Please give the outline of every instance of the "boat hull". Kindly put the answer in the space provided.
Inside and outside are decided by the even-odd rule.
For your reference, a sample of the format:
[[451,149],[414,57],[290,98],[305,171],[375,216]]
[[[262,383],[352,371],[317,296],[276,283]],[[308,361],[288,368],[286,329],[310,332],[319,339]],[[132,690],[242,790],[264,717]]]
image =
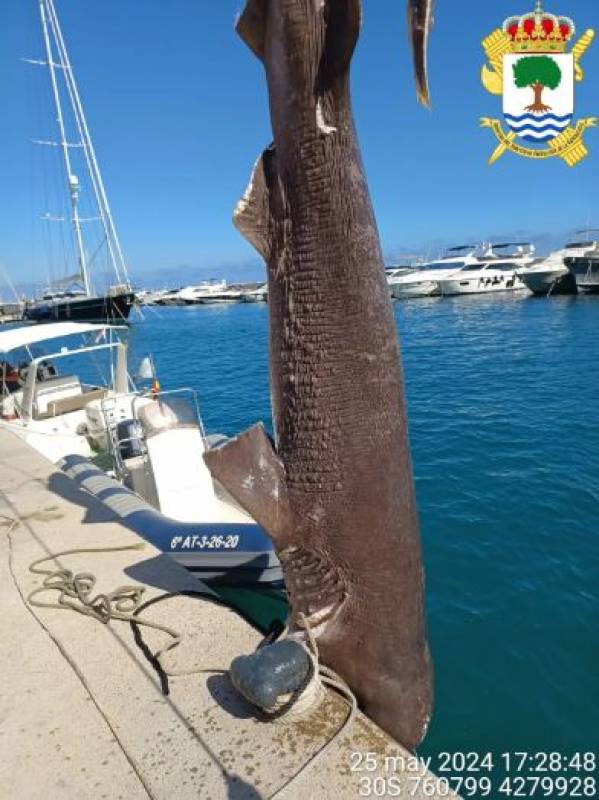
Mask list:
[[442,296],[450,296],[480,294],[495,292],[518,291],[525,290],[525,286],[521,279],[517,276],[510,277],[505,280],[485,279],[474,278],[468,279],[443,280],[439,283]]
[[577,288],[580,293],[587,294],[599,294],[599,259],[595,258],[582,257],[564,258],[565,263],[576,282]]
[[38,302],[25,309],[24,314],[24,319],[36,322],[74,321],[120,323],[128,319],[130,312],[136,298],[132,291],[114,296],[80,297],[66,298],[58,301]]
[[115,513],[124,524],[203,581],[230,586],[282,586],[282,571],[270,539],[260,526],[253,522],[243,523],[227,523],[216,520],[209,523],[182,522],[168,517],[158,511],[136,494],[106,474],[88,459],[72,454],[58,464],[65,474]]
[[588,282],[580,281],[577,283],[578,291],[583,294],[599,294],[599,280],[596,282]]
[[390,290],[391,294],[394,299],[405,299],[437,296],[440,294],[439,283],[436,281],[425,281],[407,285],[390,284]]
[[182,302],[176,303],[171,303],[171,305],[185,305],[189,306],[198,305],[228,304],[241,302],[242,300],[241,296],[199,296],[195,298],[185,298]]
[[521,276],[527,288],[535,295],[540,296],[546,296],[549,294],[576,294],[577,290],[576,283],[570,272],[566,270],[557,270],[536,271]]

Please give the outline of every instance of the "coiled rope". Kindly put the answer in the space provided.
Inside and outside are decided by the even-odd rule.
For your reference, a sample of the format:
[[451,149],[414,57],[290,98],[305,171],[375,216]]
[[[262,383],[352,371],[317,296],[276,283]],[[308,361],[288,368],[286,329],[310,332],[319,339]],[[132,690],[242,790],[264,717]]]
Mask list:
[[[169,670],[162,664],[162,659],[166,653],[178,647],[182,640],[182,635],[174,629],[139,616],[138,612],[145,592],[145,587],[140,585],[123,585],[108,593],[99,593],[94,596],[93,591],[97,580],[95,575],[90,572],[74,573],[70,570],[64,569],[52,570],[39,568],[40,564],[71,555],[80,554],[118,552],[143,549],[145,543],[137,543],[132,545],[105,547],[72,549],[52,554],[36,560],[29,565],[29,572],[40,575],[45,575],[42,586],[35,589],[27,595],[27,602],[32,606],[72,611],[91,617],[104,624],[114,621],[127,622],[137,626],[144,626],[164,633],[171,638],[165,645],[153,654],[152,659],[166,676],[173,677],[203,673],[216,674],[225,674],[228,670],[218,669],[196,668],[178,670]],[[58,599],[51,602],[45,602],[36,598],[49,592],[58,592]]]

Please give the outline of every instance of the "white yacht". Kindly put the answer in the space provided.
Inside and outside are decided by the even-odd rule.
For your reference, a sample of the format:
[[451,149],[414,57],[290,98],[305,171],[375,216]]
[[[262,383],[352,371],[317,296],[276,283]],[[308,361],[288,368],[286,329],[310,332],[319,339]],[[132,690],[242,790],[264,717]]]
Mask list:
[[156,301],[158,305],[202,305],[241,302],[243,298],[243,292],[236,288],[228,286],[226,280],[210,280],[195,286],[188,286],[178,290],[174,290],[164,295]]
[[227,284],[225,280],[212,280],[205,281],[198,285],[184,287],[178,292],[178,296],[182,303],[188,305],[208,303],[218,296],[227,291]]
[[402,299],[435,296],[440,294],[439,281],[452,275],[457,271],[468,265],[479,265],[482,261],[476,256],[477,248],[474,244],[450,248],[439,260],[424,264],[420,267],[393,278],[393,282],[389,281],[392,296],[396,299]]
[[581,256],[569,256],[565,258],[565,264],[576,283],[577,291],[584,294],[599,294],[599,248],[596,248]]
[[404,277],[409,274],[413,273],[424,264],[414,265],[405,265],[390,266],[385,268],[386,279],[390,289],[391,296],[393,296],[393,288],[399,279]]
[[265,283],[252,290],[242,292],[241,300],[246,303],[263,302],[267,302],[268,296],[268,284]]
[[[194,390],[186,389],[161,392],[152,366],[152,389],[140,390],[132,383],[127,365],[127,346],[118,335],[126,328],[104,324],[60,322],[37,326],[19,327],[0,332],[0,427],[9,430],[62,470],[144,538],[204,580],[233,584],[279,584],[283,577],[270,538],[211,476],[202,457],[207,448],[227,440],[223,437],[205,437]],[[81,376],[95,374],[100,366],[107,367],[108,380],[88,383]],[[107,474],[93,459],[100,453],[113,467]],[[103,354],[109,363],[101,364]]]
[[151,302],[152,305],[167,306],[186,305],[185,301],[181,296],[181,289],[172,289],[157,294],[157,295]]
[[237,288],[231,287],[227,287],[219,292],[209,292],[199,296],[198,302],[201,304],[219,304],[238,303],[243,301],[243,291]]
[[523,272],[521,276],[526,286],[533,294],[545,296],[553,294],[576,294],[577,288],[575,277],[565,264],[565,258],[583,258],[587,253],[598,250],[599,245],[597,241],[591,240],[587,241],[576,241],[566,244],[564,248],[552,253],[545,259]]
[[521,276],[522,272],[535,263],[534,248],[531,244],[513,243],[490,245],[478,264],[466,265],[454,274],[439,281],[439,288],[442,295],[446,296],[524,290],[526,287]]
[[169,290],[165,289],[159,290],[150,290],[144,289],[136,291],[136,298],[140,305],[145,306],[153,306],[158,304],[158,302]]

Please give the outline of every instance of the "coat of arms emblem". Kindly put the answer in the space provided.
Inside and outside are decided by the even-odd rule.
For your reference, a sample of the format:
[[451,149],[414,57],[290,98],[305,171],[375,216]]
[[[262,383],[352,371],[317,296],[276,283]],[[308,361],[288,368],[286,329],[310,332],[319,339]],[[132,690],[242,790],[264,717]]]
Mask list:
[[598,118],[590,117],[574,123],[575,83],[584,79],[584,73],[580,63],[582,56],[594,39],[594,30],[587,30],[567,53],[576,33],[575,24],[571,18],[545,13],[541,0],[537,0],[535,11],[523,15],[508,18],[503,25],[483,40],[483,47],[490,65],[482,68],[482,83],[490,93],[503,96],[503,114],[507,130],[499,119],[483,118],[480,125],[491,129],[500,142],[488,161],[492,165],[508,150],[522,156],[538,159],[560,157],[570,166],[577,164],[589,154],[582,139],[586,128],[597,126]]

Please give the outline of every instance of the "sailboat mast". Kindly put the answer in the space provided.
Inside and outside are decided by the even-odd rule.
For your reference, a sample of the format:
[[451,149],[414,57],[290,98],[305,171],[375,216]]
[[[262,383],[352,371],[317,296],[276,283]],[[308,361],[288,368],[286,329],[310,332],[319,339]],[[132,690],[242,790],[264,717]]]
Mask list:
[[67,86],[76,122],[84,151],[100,217],[103,226],[110,257],[117,279],[129,286],[130,282],[128,271],[106,192],[84,111],[54,4],[54,0],[44,0],[47,7],[51,25],[59,52]]
[[[55,107],[60,137],[59,144],[63,154],[71,205],[71,220],[74,231],[80,272],[87,296],[91,295],[87,269],[86,258],[78,207],[80,189],[78,177],[73,173],[69,151],[69,144],[67,140],[62,107],[56,76],[56,68],[49,34],[45,0],[40,0],[39,4],[43,35],[52,91]],[[60,62],[59,67],[64,67]]]

